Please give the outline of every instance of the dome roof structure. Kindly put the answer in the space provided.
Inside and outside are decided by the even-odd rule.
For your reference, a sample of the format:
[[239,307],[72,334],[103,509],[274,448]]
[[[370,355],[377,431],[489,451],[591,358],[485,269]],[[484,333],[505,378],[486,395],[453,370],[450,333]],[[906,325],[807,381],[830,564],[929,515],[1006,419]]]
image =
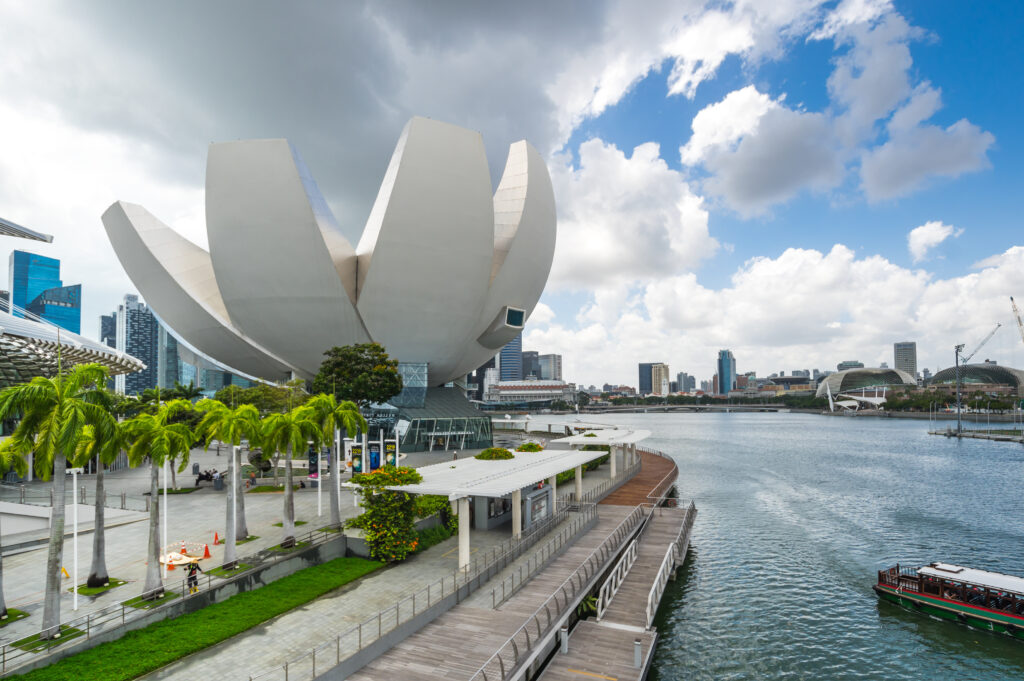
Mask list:
[[209,252],[191,243],[139,205],[117,201],[102,215],[107,234],[124,268],[149,305],[180,336],[199,351],[241,373],[273,381],[315,376],[328,348],[375,341],[401,362],[427,366],[429,386],[443,385],[480,366],[522,331],[546,284],[554,253],[556,226],[554,195],[548,170],[540,154],[524,140],[512,144],[501,181],[494,193],[480,133],[418,116],[409,121],[399,139],[358,244],[347,241],[297,150],[284,138],[211,144],[207,162],[206,211]]
[[[1019,392],[1024,382],[1024,371],[992,363],[984,363],[961,366],[961,380],[964,385],[1005,385]],[[937,372],[930,380],[928,385],[954,384],[956,380],[956,374],[955,367],[950,367]]]
[[816,397],[826,397],[830,389],[833,397],[842,392],[867,388],[884,387],[901,387],[905,386],[916,387],[917,383],[915,378],[905,371],[888,368],[856,368],[832,374],[820,381],[816,393]]

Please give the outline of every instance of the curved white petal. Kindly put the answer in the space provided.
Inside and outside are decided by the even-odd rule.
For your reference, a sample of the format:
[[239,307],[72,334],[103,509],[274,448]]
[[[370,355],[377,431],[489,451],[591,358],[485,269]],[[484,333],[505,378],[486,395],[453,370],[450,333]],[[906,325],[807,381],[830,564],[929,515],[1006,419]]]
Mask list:
[[141,206],[118,201],[112,204],[101,218],[111,243],[124,268],[144,298],[169,325],[201,351],[243,372],[275,380],[288,379],[295,368],[232,328],[224,304],[221,299],[209,254],[161,222]]
[[206,207],[210,254],[224,304],[233,325],[279,356],[284,356],[304,374],[311,376],[317,372],[326,350],[337,344],[366,342],[369,338],[354,307],[356,264],[355,253],[342,234],[304,163],[286,139],[237,141],[210,145],[206,182]]
[[390,355],[404,362],[429,362],[429,384],[438,385],[458,376],[463,357],[464,340],[476,331],[491,275],[494,241],[494,215],[486,153],[479,133],[429,119],[413,118],[402,133],[357,249],[359,260],[359,282],[357,307],[372,338],[384,345]]
[[491,283],[476,331],[468,341],[456,374],[468,373],[488,360],[498,350],[521,332],[521,328],[504,324],[504,310],[510,308],[524,311],[527,320],[544,289],[553,259],[556,237],[556,215],[553,189],[547,167],[539,153],[524,140],[511,145],[504,173],[493,200],[495,219],[495,238]]

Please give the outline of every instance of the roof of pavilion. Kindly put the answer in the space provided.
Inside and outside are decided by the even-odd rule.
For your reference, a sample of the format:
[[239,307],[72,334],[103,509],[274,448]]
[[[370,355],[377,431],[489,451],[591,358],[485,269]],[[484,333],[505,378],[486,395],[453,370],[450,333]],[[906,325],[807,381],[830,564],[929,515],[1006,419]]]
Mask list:
[[614,445],[635,444],[649,437],[652,433],[647,430],[632,430],[613,428],[607,428],[603,430],[596,430],[585,433],[557,439],[549,442],[549,446],[570,447],[589,445]]
[[[513,452],[515,458],[500,460],[482,460],[468,458],[421,467],[416,469],[423,479],[420,483],[387,487],[386,489],[417,494],[445,495],[451,500],[470,496],[503,497],[606,455],[605,451],[562,450],[536,452]],[[357,486],[350,482],[342,484],[351,487]]]

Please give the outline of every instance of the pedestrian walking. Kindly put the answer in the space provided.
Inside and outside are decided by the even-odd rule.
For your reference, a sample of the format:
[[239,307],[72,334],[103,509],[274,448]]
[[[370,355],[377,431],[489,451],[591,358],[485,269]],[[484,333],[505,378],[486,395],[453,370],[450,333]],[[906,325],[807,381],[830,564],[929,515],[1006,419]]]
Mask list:
[[203,571],[198,563],[198,558],[194,558],[191,562],[188,563],[186,568],[187,572],[187,586],[190,594],[194,594],[198,592],[198,573]]

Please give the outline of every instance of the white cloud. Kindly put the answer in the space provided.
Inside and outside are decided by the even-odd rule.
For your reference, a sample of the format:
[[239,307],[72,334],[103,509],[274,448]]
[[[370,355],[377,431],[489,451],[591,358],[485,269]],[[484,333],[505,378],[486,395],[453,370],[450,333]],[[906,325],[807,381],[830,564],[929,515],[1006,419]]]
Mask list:
[[531,328],[535,327],[546,326],[555,318],[555,313],[550,306],[542,302],[538,302],[530,316],[529,321]]
[[560,157],[551,167],[559,216],[559,234],[550,282],[557,287],[588,287],[616,282],[645,280],[693,268],[716,251],[719,243],[708,234],[708,215],[701,198],[693,193],[680,173],[669,168],[659,155],[659,145],[650,142],[636,147],[628,158],[619,148],[593,138],[579,146],[579,165],[570,166]]
[[953,226],[945,224],[939,221],[930,221],[920,226],[915,228],[908,233],[907,239],[908,249],[913,258],[913,262],[917,263],[926,258],[929,251],[943,242],[950,236],[958,237],[964,230],[956,230]]
[[964,119],[944,129],[934,125],[921,125],[891,137],[888,142],[865,153],[861,161],[861,184],[867,198],[874,201],[907,195],[935,176],[953,178],[965,173],[989,167],[987,152],[995,142],[995,136]]
[[[959,277],[936,279],[923,270],[903,268],[879,256],[857,257],[853,251],[839,243],[826,253],[810,249],[788,249],[777,257],[752,259],[737,270],[729,286],[715,290],[701,285],[693,273],[663,278],[637,289],[635,294],[604,303],[608,309],[590,311],[592,321],[581,323],[578,331],[560,323],[528,333],[530,345],[564,353],[567,379],[588,384],[617,383],[636,384],[636,363],[646,361],[668,361],[672,372],[685,371],[703,380],[711,377],[718,348],[732,348],[741,371],[755,370],[761,375],[782,370],[832,368],[842,359],[857,358],[872,366],[891,359],[893,341],[911,339],[918,342],[919,367],[948,367],[952,344],[977,338],[996,321],[1012,324],[1006,291],[1024,290],[1024,247],[1015,247],[985,261],[983,270]],[[990,346],[988,356],[1011,365],[1022,356],[1013,343],[1001,351],[998,343]]]
[[883,16],[892,10],[892,4],[890,0],[844,0],[831,12],[827,16],[821,26],[809,36],[809,40],[818,40],[832,38],[849,26],[861,24],[868,24]]
[[758,91],[755,86],[751,85],[729,93],[719,102],[709,105],[696,114],[691,123],[693,133],[687,144],[680,149],[682,162],[687,165],[693,165],[702,161],[710,151],[720,148],[732,148],[739,139],[754,132],[765,113],[779,106],[771,97]]

